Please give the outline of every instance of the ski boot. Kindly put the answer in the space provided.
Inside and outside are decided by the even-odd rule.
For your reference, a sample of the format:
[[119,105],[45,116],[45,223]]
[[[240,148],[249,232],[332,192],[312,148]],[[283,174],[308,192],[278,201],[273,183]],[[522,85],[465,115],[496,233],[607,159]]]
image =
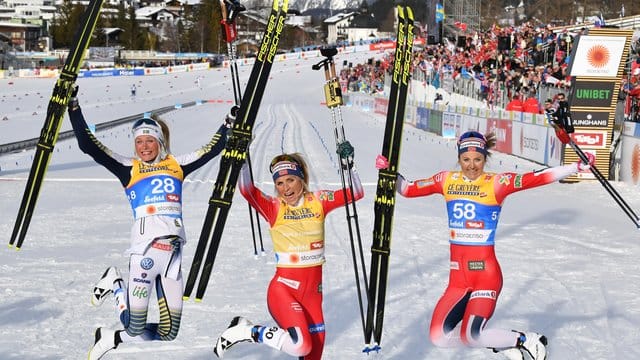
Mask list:
[[122,341],[119,334],[120,331],[116,331],[106,328],[101,327],[96,329],[95,334],[95,340],[94,344],[89,353],[88,358],[90,360],[97,360],[101,358],[106,353],[111,350],[116,348]]
[[104,273],[101,278],[94,287],[91,299],[91,304],[95,306],[101,305],[109,294],[113,292],[114,284],[119,281],[121,286],[123,280],[118,270],[114,267],[109,267]]
[[257,339],[258,333],[254,331],[254,325],[248,320],[243,317],[235,316],[228,327],[220,336],[217,341],[213,352],[221,359],[226,351],[239,342],[249,342],[256,343]]
[[[515,347],[502,350],[499,351],[500,353],[510,360],[547,360],[547,351],[546,347],[548,343],[547,338],[543,335],[532,332],[524,333],[519,331],[520,336]],[[498,350],[493,350],[498,352]]]

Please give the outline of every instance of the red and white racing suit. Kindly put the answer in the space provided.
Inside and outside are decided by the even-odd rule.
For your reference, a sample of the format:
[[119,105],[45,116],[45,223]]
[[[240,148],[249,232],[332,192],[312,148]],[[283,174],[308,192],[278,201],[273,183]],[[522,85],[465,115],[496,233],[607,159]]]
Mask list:
[[276,272],[269,285],[267,296],[269,311],[279,327],[290,331],[280,350],[306,360],[320,360],[323,352],[325,333],[325,328],[322,307],[322,266],[325,260],[324,253],[324,223],[326,214],[350,201],[358,200],[365,196],[357,172],[352,171],[354,195],[347,191],[346,199],[342,189],[336,190],[323,190],[305,193],[299,205],[291,206],[278,197],[269,196],[254,186],[247,166],[245,165],[239,178],[239,190],[249,203],[253,207],[269,222],[271,236],[276,257]]
[[[483,174],[475,180],[469,180],[460,172],[443,171],[429,178],[410,182],[398,176],[398,192],[405,197],[416,197],[440,194],[444,196],[447,208],[449,228],[450,256],[450,267],[449,284],[434,309],[430,327],[430,339],[438,347],[451,347],[463,345],[474,347],[503,348],[512,347],[516,344],[519,334],[510,330],[485,329],[487,322],[493,314],[502,288],[502,273],[494,251],[495,234],[503,202],[508,195],[520,191],[551,183],[566,177],[578,171],[576,163],[524,174],[508,173],[495,174],[491,173]],[[452,331],[462,321],[459,335]]]

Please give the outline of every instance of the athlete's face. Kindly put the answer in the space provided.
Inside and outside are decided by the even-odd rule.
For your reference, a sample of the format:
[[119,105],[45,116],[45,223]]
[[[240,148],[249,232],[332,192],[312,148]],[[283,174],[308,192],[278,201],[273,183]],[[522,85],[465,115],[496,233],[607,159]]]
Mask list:
[[285,175],[280,177],[275,180],[275,186],[279,196],[290,206],[296,205],[302,196],[304,191],[304,186],[303,182],[301,178],[295,175]]
[[486,161],[485,155],[479,152],[473,151],[469,151],[462,153],[459,157],[459,162],[464,176],[471,180],[475,180],[484,173],[484,168]]
[[135,148],[137,156],[144,162],[150,162],[154,160],[158,156],[159,152],[159,144],[158,140],[154,137],[149,135],[141,135],[135,138]]

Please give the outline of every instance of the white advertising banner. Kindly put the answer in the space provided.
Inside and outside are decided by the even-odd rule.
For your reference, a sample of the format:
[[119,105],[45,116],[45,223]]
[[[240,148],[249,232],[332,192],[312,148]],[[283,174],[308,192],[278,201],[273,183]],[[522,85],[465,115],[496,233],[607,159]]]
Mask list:
[[545,150],[547,139],[547,127],[517,122],[514,121],[512,125],[512,150],[513,154],[539,163],[545,163]]
[[616,78],[624,48],[625,48],[626,38],[622,36],[580,36],[577,45],[577,47],[571,68],[570,76],[601,77]]

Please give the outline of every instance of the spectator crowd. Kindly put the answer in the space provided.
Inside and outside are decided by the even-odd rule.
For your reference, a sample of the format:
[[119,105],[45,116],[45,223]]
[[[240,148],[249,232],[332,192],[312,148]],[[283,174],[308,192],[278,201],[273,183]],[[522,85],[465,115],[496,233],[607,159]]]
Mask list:
[[[490,107],[498,107],[510,110],[543,114],[544,110],[544,102],[548,100],[556,102],[556,96],[560,93],[569,93],[571,81],[568,71],[571,49],[576,37],[585,31],[571,32],[565,30],[557,31],[548,26],[535,26],[529,22],[519,26],[502,28],[497,26],[483,32],[473,32],[459,37],[455,43],[445,38],[444,43],[426,46],[418,51],[414,51],[414,69],[413,78],[450,92],[454,92],[482,100]],[[383,91],[384,73],[393,67],[393,52],[380,60],[343,68],[341,78],[348,91],[374,93]],[[633,98],[640,96],[640,59],[636,57],[637,68],[631,68],[621,90],[621,95],[627,102],[626,110],[627,118],[633,109]],[[630,95],[628,101],[624,95]]]

